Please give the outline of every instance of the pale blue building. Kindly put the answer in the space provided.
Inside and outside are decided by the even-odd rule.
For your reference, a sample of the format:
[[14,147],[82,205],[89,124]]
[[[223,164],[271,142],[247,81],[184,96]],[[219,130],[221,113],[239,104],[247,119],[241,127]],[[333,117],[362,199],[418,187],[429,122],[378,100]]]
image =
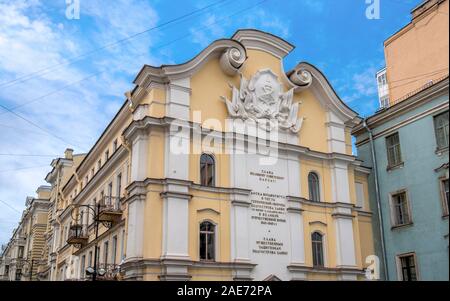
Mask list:
[[[382,260],[385,254],[389,280],[449,280],[449,243],[448,239],[449,227],[448,220],[449,184],[448,153],[449,109],[448,76],[440,81],[423,89],[402,102],[380,111],[366,120],[366,128],[363,123],[354,130],[359,159],[363,160],[365,166],[372,167],[369,188],[372,209],[377,209],[379,200],[380,209],[377,213],[381,212],[382,224],[379,223],[379,215],[374,218],[375,245],[378,255]],[[372,145],[374,155],[374,160],[372,155]],[[377,169],[373,164],[375,159]],[[379,194],[377,193],[377,179]]]

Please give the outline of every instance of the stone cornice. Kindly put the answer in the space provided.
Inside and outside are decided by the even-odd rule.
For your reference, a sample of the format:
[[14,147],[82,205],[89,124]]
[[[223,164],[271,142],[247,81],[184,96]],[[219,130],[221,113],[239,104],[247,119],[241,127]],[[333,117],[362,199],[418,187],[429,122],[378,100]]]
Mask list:
[[[448,75],[446,78],[418,93],[394,105],[389,108],[379,112],[369,117],[366,121],[369,128],[374,128],[418,107],[423,105],[442,95],[448,94],[449,80]],[[352,131],[352,135],[358,136],[366,132],[366,130],[361,123],[354,127]]]
[[[175,179],[166,178],[162,179],[152,178],[148,178],[143,181],[136,181],[129,184],[125,189],[129,192],[129,196],[127,200],[124,201],[128,202],[132,198],[139,194],[143,195],[146,194],[148,185],[155,184],[163,186],[167,186],[172,184],[178,185],[185,186],[190,189],[200,191],[210,192],[223,194],[238,195],[248,196],[251,191],[247,189],[238,188],[216,187],[210,187],[202,186],[191,181]],[[164,197],[169,193],[176,193],[163,191],[162,193]],[[182,193],[182,196],[192,196]]]
[[[179,124],[186,127],[193,131],[199,131],[199,129],[206,134],[212,134],[208,129],[202,127],[200,124],[189,121],[183,122],[167,117],[158,118],[149,116],[147,116],[139,120],[134,121],[125,129],[123,134],[126,140],[130,140],[135,135],[140,132],[145,131],[152,127],[156,127],[169,128],[172,122]],[[341,153],[326,153],[312,150],[306,147],[293,144],[278,142],[278,149],[282,151],[289,151],[301,155],[330,161],[335,160],[346,162],[358,166],[362,165],[362,161],[358,160],[355,156]],[[238,141],[248,141],[248,135],[237,135],[233,138]],[[217,132],[212,133],[222,137],[226,136],[227,132]]]
[[125,157],[129,153],[124,146],[120,146],[105,163],[97,172],[94,176],[87,184],[78,194],[73,200],[73,204],[78,204],[84,200],[88,194],[92,192],[92,190],[99,187],[99,183],[105,176],[109,175],[112,171]]

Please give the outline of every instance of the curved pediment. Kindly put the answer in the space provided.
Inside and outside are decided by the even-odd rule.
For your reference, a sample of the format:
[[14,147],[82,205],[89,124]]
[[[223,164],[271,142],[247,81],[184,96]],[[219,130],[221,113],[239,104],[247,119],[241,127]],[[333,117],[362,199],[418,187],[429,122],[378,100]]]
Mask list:
[[157,67],[146,65],[142,68],[134,82],[137,86],[133,92],[133,95],[148,88],[151,83],[168,84],[179,79],[190,78],[194,75],[211,59],[218,59],[222,72],[233,79],[239,74],[249,73],[248,68],[244,68],[249,60],[248,51],[254,50],[270,54],[279,61],[280,67],[279,77],[289,90],[293,89],[295,93],[309,88],[325,110],[332,112],[334,117],[329,119],[337,118],[341,124],[352,126],[361,122],[358,114],[347,106],[339,97],[322,72],[314,66],[306,62],[299,63],[295,68],[288,72],[283,71],[283,58],[293,50],[294,46],[281,38],[268,33],[252,29],[243,29],[236,32],[231,39],[220,39],[212,43],[195,57],[186,63],[175,65],[164,65]]
[[292,80],[296,76],[303,74],[311,77],[308,81],[310,82],[308,88],[310,88],[324,108],[331,111],[345,123],[351,125],[357,125],[361,120],[357,113],[347,106],[339,97],[327,79],[320,70],[311,64],[306,62],[301,62],[293,69],[286,74]]

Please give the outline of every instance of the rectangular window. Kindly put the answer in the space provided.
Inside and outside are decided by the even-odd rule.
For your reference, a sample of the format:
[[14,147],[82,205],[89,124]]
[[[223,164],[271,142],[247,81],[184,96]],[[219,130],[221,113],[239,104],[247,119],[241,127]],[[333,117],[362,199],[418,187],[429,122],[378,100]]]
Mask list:
[[18,254],[17,258],[22,259],[24,256],[24,248],[23,246],[19,246],[18,249]]
[[112,195],[113,184],[111,181],[108,185],[107,194],[108,197],[110,198]]
[[434,117],[435,137],[436,135],[437,147],[439,149],[443,149],[448,148],[449,144],[449,113],[448,111],[446,112],[438,115]]
[[22,277],[22,270],[20,269],[16,269],[15,279],[16,281],[20,281]]
[[415,255],[413,254],[409,254],[407,255],[402,255],[398,256],[400,272],[400,276],[402,281],[417,281],[417,272],[416,268]]
[[91,251],[89,251],[88,258],[88,267],[92,267],[93,256],[93,252]]
[[101,169],[101,165],[102,165],[101,159],[99,159],[97,163],[97,170],[100,170]]
[[364,188],[363,183],[356,182],[355,184],[356,188],[356,195],[357,199],[356,201],[356,205],[361,208],[364,209],[365,198],[364,195]]
[[91,170],[91,180],[93,178],[95,173],[95,169],[93,167]]
[[400,145],[399,135],[400,134],[396,133],[395,134],[388,136],[386,139],[387,154],[388,160],[388,167],[394,167],[401,164],[402,162],[401,150]]
[[85,277],[86,273],[85,269],[86,270],[85,264],[86,262],[86,257],[84,254],[81,258],[80,267],[80,279],[86,278]]
[[105,162],[108,161],[109,157],[109,150],[106,150],[105,153]]
[[9,265],[5,265],[4,275],[7,276],[9,273]]
[[409,224],[412,222],[411,219],[409,212],[409,206],[406,193],[405,191],[392,195],[391,199],[392,203],[393,221],[394,226],[399,226]]
[[121,243],[120,260],[122,261],[125,257],[124,249],[125,243],[125,230],[122,230]]
[[443,209],[444,215],[449,215],[449,180],[448,178],[446,179],[441,180],[441,187],[443,203]]
[[86,175],[85,178],[84,184],[87,185],[89,180],[88,175]]
[[116,264],[117,256],[117,236],[114,236],[112,239],[112,256],[111,258],[112,264]]
[[97,259],[97,264],[101,263],[100,262],[101,247],[102,246],[98,246],[97,249],[97,257],[96,255]]
[[116,138],[113,143],[113,151],[114,153],[117,149],[118,145],[118,142]]
[[103,260],[106,266],[107,262],[108,264],[109,247],[109,243],[108,241],[104,243],[104,249]]
[[116,196],[120,198],[121,194],[122,177],[122,175],[120,172],[117,176],[117,184],[116,188],[117,188]]

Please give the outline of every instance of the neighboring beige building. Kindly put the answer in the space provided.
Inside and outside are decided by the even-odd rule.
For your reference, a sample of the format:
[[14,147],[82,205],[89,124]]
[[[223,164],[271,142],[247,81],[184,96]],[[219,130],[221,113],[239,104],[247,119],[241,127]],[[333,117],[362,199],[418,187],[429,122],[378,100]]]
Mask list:
[[46,186],[40,186],[37,190],[37,197],[27,197],[26,202],[26,208],[23,213],[18,227],[14,230],[12,238],[3,252],[0,268],[0,273],[4,280],[36,280],[38,267],[42,259],[41,255],[44,248],[45,242],[44,233],[47,225],[50,191],[50,187]]
[[59,215],[63,208],[67,207],[66,201],[61,192],[62,189],[72,175],[75,169],[83,159],[85,155],[83,154],[78,154],[74,155],[72,149],[66,149],[64,157],[55,159],[51,162],[52,169],[48,174],[45,179],[51,186],[50,203],[48,213],[48,220],[45,231],[45,246],[41,253],[42,260],[38,269],[38,276],[39,280],[56,280],[56,267],[58,248],[61,245],[60,240],[61,239],[60,235],[61,231]]
[[380,71],[377,75],[381,107],[388,107],[408,98],[411,95],[441,79],[449,74],[449,0],[426,0],[412,10],[412,18],[411,22],[385,41],[384,46],[386,65],[386,69]]

